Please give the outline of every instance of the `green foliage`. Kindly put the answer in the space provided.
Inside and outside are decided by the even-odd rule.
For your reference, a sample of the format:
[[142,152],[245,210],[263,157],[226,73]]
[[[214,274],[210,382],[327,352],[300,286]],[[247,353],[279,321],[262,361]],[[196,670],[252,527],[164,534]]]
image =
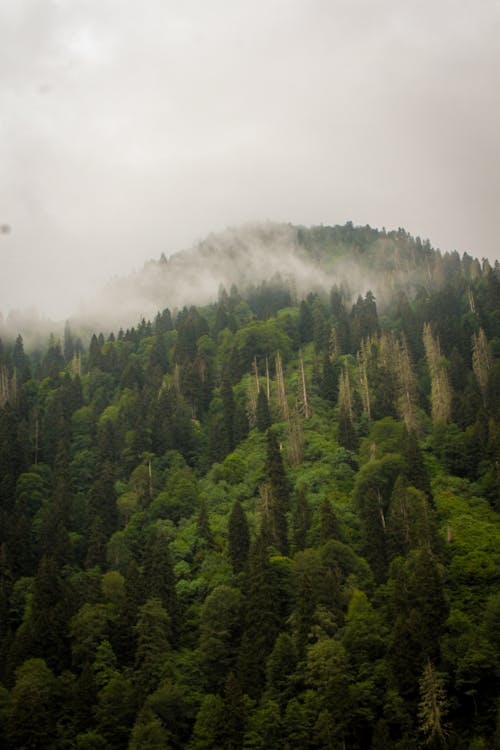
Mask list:
[[[86,349],[67,325],[62,349],[55,338],[29,352],[21,338],[0,344],[0,683],[0,743],[8,748],[191,748],[308,750],[343,747],[406,750],[422,747],[493,748],[498,741],[498,679],[500,671],[499,535],[499,422],[498,269],[455,254],[440,253],[403,231],[380,231],[347,225],[296,230],[297,252],[330,273],[343,258],[378,281],[382,310],[371,293],[355,298],[345,284],[298,299],[290,281],[278,277],[248,289],[221,290],[217,303],[159,314],[117,334],[80,334]],[[432,425],[432,408],[440,401],[426,361],[421,331],[427,323],[454,392],[449,423]],[[299,387],[302,362],[306,372],[309,414]],[[262,240],[274,252],[272,229]]]

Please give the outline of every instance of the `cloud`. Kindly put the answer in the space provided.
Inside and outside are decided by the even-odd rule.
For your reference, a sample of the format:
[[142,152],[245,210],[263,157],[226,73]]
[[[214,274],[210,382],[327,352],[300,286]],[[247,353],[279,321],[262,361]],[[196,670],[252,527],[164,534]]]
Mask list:
[[0,5],[3,39],[0,48],[0,221],[13,227],[9,236],[0,236],[0,308],[36,305],[52,315],[66,315],[108,277],[141,266],[146,258],[177,250],[215,230],[250,220],[273,220],[298,223],[369,223],[375,226],[404,226],[445,249],[498,257],[496,208],[500,194],[500,54],[498,46],[500,7],[496,0],[475,4],[467,0],[410,1],[326,0],[261,0],[251,3],[151,0],[146,5],[133,0],[21,0]]

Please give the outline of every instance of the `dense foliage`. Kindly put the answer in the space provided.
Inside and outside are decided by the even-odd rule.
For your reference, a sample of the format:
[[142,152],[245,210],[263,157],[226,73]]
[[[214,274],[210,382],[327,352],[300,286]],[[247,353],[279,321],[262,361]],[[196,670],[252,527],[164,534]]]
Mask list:
[[63,341],[26,353],[21,335],[0,348],[0,743],[7,748],[297,750],[321,748],[493,748],[500,743],[498,684],[500,673],[499,515],[500,481],[500,282],[498,270],[465,255],[443,255],[400,231],[392,236],[350,226],[299,231],[301,243],[320,266],[346,247],[396,280],[382,306],[370,291],[353,299],[346,285],[297,299],[293,284],[280,280],[246,289],[221,290],[215,304],[164,312],[123,332],[93,335],[86,347],[67,325]]

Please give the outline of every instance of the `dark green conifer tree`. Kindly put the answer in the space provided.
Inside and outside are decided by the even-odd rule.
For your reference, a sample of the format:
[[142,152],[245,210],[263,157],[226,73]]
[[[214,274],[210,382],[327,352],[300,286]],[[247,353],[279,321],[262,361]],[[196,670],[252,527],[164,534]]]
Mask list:
[[265,679],[265,660],[272,650],[280,625],[279,599],[274,572],[269,561],[267,545],[262,535],[259,535],[251,547],[249,558],[249,569],[247,582],[245,624],[238,662],[238,674],[243,690],[253,697],[258,697],[264,685]]
[[154,529],[151,533],[145,547],[143,569],[143,579],[147,598],[158,598],[165,609],[170,618],[174,635],[178,625],[178,608],[173,567],[168,538],[165,532],[160,529]]
[[228,373],[226,368],[222,381],[220,393],[223,407],[224,441],[225,455],[233,451],[235,446],[234,437],[235,409],[235,401],[232,387]]
[[30,362],[24,351],[24,344],[22,336],[19,334],[16,339],[12,353],[12,363],[15,369],[18,387],[19,386],[31,378],[31,371]]
[[267,395],[262,387],[259,391],[257,399],[256,416],[256,426],[259,431],[264,432],[271,426],[272,422]]
[[306,300],[301,301],[299,311],[299,334],[301,343],[307,343],[313,340],[313,315],[310,306]]
[[339,414],[338,433],[338,441],[341,446],[351,451],[356,451],[358,447],[358,440],[352,418],[346,410],[342,409]]
[[287,554],[288,546],[287,519],[286,515],[289,509],[290,501],[290,486],[285,470],[279,446],[276,437],[272,431],[268,428],[267,437],[266,476],[270,486],[271,494],[271,503],[270,514],[271,530],[276,547],[283,554]]
[[111,462],[106,461],[100,467],[95,481],[89,495],[89,518],[91,523],[96,516],[99,516],[102,522],[102,531],[106,539],[110,537],[116,529],[118,519],[116,502],[115,481],[115,472]]
[[229,519],[228,528],[228,550],[234,572],[238,574],[244,571],[247,563],[250,540],[248,525],[244,511],[239,500],[235,500]]
[[320,511],[320,544],[325,544],[328,540],[338,538],[339,533],[338,520],[329,500],[325,499],[321,502]]
[[68,667],[70,662],[69,649],[68,617],[70,612],[66,589],[54,559],[50,557],[43,557],[40,562],[34,584],[30,624],[32,654],[45,659],[50,668],[60,670]]
[[336,403],[338,396],[338,384],[341,366],[337,363],[333,364],[328,353],[324,354],[322,372],[320,382],[320,395],[332,404]]
[[432,497],[429,474],[425,465],[422,454],[415,431],[411,429],[408,433],[405,429],[402,447],[402,453],[405,459],[405,469],[404,473],[408,483],[425,493],[431,501]]
[[306,494],[304,490],[300,490],[297,496],[297,500],[294,513],[293,514],[293,536],[294,548],[295,552],[304,550],[307,545],[307,536],[311,523],[311,511],[308,503]]
[[232,671],[227,678],[224,690],[224,727],[222,735],[222,741],[224,750],[240,750],[243,745],[243,738],[245,727],[247,710],[241,686],[235,674]]

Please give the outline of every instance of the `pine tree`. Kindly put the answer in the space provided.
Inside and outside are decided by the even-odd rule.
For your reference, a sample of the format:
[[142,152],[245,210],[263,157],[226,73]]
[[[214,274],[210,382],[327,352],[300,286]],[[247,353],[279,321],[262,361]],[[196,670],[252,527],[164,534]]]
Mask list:
[[290,499],[290,488],[277,440],[273,432],[268,429],[267,437],[266,475],[270,486],[271,500],[270,516],[273,538],[277,548],[285,555],[288,549],[287,522],[286,515],[289,509]]
[[152,531],[146,544],[144,554],[143,577],[147,598],[154,598],[159,600],[170,618],[173,633],[175,634],[178,624],[178,609],[175,585],[175,579],[168,538],[165,532],[159,528]]
[[260,389],[257,397],[256,414],[256,426],[259,431],[264,432],[272,425],[268,399],[264,390]]
[[246,600],[245,624],[238,662],[239,681],[244,691],[252,697],[257,697],[264,685],[265,675],[265,660],[271,651],[278,633],[280,623],[279,598],[276,588],[275,575],[268,558],[268,550],[263,536],[259,535],[251,547],[249,558],[249,567]]
[[397,375],[398,384],[397,389],[398,394],[397,403],[398,412],[400,416],[404,421],[408,431],[417,431],[420,427],[420,422],[418,414],[418,406],[416,376],[413,368],[405,336],[403,335],[401,345],[398,352]]
[[363,410],[369,421],[371,418],[371,403],[367,372],[368,350],[368,343],[365,338],[361,343],[361,347],[357,354],[357,363],[359,387],[363,406]]
[[202,540],[203,544],[209,548],[214,547],[214,537],[210,525],[206,502],[205,498],[201,497],[200,508],[197,519],[196,530],[197,539]]
[[444,721],[447,711],[447,702],[443,677],[440,673],[436,672],[430,660],[427,660],[420,681],[420,694],[421,698],[419,708],[420,730],[426,737],[426,744],[436,747],[444,747],[447,733]]
[[308,503],[306,494],[304,490],[300,490],[298,493],[295,511],[293,515],[293,534],[294,550],[297,552],[305,549],[307,541],[307,534],[309,530],[311,522],[311,511]]
[[294,411],[289,421],[287,430],[288,442],[288,458],[291,466],[297,466],[302,462],[304,454],[304,446],[305,442],[301,416],[295,411]]
[[446,366],[446,362],[441,354],[439,339],[433,337],[431,328],[429,323],[424,324],[423,338],[427,362],[431,377],[431,392],[432,420],[434,424],[441,423],[446,423],[450,420],[451,410],[452,393],[449,381]]
[[333,404],[337,401],[338,395],[339,366],[333,364],[329,355],[325,353],[323,360],[322,374],[320,384],[320,393],[323,398]]
[[329,500],[324,499],[321,504],[320,509],[320,544],[325,544],[328,540],[338,538],[338,534],[339,530],[338,525],[338,520]]
[[483,399],[483,403],[486,408],[488,402],[489,382],[490,372],[492,368],[492,357],[490,347],[483,328],[480,328],[478,335],[473,334],[472,342],[473,356],[472,354],[473,370],[479,385]]
[[299,375],[297,395],[297,410],[305,419],[309,419],[312,415],[311,407],[308,392],[303,359],[302,352],[299,352]]
[[230,380],[226,372],[221,385],[221,396],[223,408],[223,417],[226,455],[235,449],[234,435],[235,407],[234,395]]
[[356,451],[358,443],[353,421],[353,413],[350,380],[348,368],[345,364],[340,377],[338,405],[339,420],[338,433],[338,440],[341,445],[348,450]]
[[159,598],[150,598],[140,609],[137,623],[134,628],[137,644],[135,659],[135,680],[137,689],[142,699],[155,690],[161,678],[165,660],[170,647],[170,619]]
[[248,525],[244,511],[239,500],[234,503],[229,519],[228,530],[228,550],[234,572],[237,574],[244,571],[247,563],[250,541]]
[[286,393],[284,375],[282,360],[280,352],[277,352],[276,356],[275,365],[278,390],[278,401],[281,414],[283,420],[288,421],[289,419],[289,408]]

